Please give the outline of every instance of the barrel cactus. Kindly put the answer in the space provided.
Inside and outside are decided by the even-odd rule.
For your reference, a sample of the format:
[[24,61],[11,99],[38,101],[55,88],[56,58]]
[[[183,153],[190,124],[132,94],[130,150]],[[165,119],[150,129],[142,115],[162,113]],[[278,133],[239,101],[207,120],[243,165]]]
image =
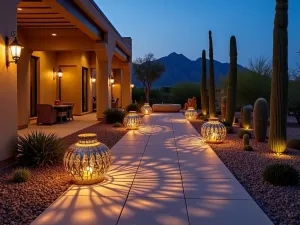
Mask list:
[[221,102],[221,111],[222,121],[225,121],[226,111],[226,101],[227,97],[223,96],[225,97],[222,97]]
[[207,115],[208,111],[207,91],[206,86],[207,81],[206,80],[206,52],[204,49],[202,52],[202,65],[201,82],[201,86],[200,90],[201,98],[201,107],[202,113],[203,115]]
[[267,133],[268,117],[268,105],[267,101],[263,98],[260,98],[256,100],[254,107],[253,119],[254,129],[255,139],[259,142],[264,142],[266,138]]
[[244,134],[243,137],[243,146],[249,145],[249,139],[250,139],[248,134]]
[[214,73],[214,69],[213,50],[212,33],[213,32],[209,31],[209,114],[210,118],[212,118],[216,116],[215,97],[215,88]]
[[251,126],[251,108],[247,106],[244,106],[242,112],[242,127],[246,129],[249,129]]
[[235,113],[236,107],[236,101],[237,81],[237,51],[236,40],[235,36],[232,36],[230,40],[230,65],[228,78],[227,97],[226,117],[225,120],[227,123],[232,124],[234,120]]
[[288,24],[288,0],[276,0],[276,7],[274,23],[273,36],[273,51],[272,74],[272,84],[271,88],[270,109],[270,128],[269,141],[268,143],[271,150],[276,153],[279,154],[285,151],[286,147],[286,140],[287,134],[286,129],[287,119],[288,81],[289,83],[288,74],[288,30],[287,32]]

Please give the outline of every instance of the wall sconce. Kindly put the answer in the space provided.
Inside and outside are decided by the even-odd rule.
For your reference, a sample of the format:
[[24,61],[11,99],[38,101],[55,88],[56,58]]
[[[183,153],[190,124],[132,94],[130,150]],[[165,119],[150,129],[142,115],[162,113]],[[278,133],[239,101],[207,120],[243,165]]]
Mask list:
[[131,84],[131,88],[134,88],[134,84]]
[[96,82],[96,78],[92,77],[91,80],[92,83],[95,83]]
[[62,78],[63,74],[62,70],[60,69],[62,68],[59,68],[58,73],[58,78]]
[[110,86],[112,86],[112,85],[115,81],[113,75],[112,74],[109,76]]
[[[6,64],[7,68],[9,66],[11,62],[15,62],[13,63],[17,64],[17,61],[20,59],[21,51],[23,47],[18,41],[16,36],[16,32],[14,31],[12,32],[11,33],[11,38],[13,38],[13,40],[9,45],[9,42],[10,38],[6,36],[5,38],[6,50]],[[11,55],[13,60],[14,61],[9,61],[9,49],[11,50]]]
[[59,79],[60,78],[62,78],[63,74],[62,70],[61,69],[60,67],[58,71],[57,72],[55,68],[53,68],[53,80],[55,80],[58,74]]

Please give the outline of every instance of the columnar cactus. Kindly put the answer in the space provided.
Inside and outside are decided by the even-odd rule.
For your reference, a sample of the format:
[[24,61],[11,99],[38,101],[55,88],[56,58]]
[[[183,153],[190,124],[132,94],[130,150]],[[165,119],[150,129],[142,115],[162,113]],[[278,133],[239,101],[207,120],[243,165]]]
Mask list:
[[250,139],[248,134],[244,134],[243,137],[243,146],[245,146],[249,145],[249,139]]
[[251,126],[251,108],[247,106],[244,106],[242,112],[242,127],[246,129],[249,129]]
[[273,152],[279,154],[285,151],[286,145],[286,132],[287,114],[288,80],[288,34],[287,30],[288,24],[288,0],[276,0],[276,9],[274,22],[273,39],[273,52],[272,75],[272,80],[270,108],[270,127],[269,142],[269,146]]
[[255,137],[258,142],[264,142],[267,134],[268,116],[268,105],[267,101],[263,98],[258,98],[260,99],[257,99],[254,106],[253,121],[254,127],[254,131]]
[[208,111],[207,91],[206,86],[206,56],[206,52],[204,49],[202,52],[202,65],[201,82],[201,87],[200,91],[201,97],[201,105],[202,113],[203,115],[207,115]]
[[227,104],[226,106],[227,102],[227,98],[225,95],[223,98],[222,96],[221,103],[221,113],[222,121],[225,121],[226,111]]
[[216,116],[215,101],[215,89],[214,72],[214,68],[213,51],[212,33],[213,32],[209,31],[209,60],[210,58],[209,65],[209,115],[211,118]]
[[227,92],[227,97],[226,116],[225,121],[230,124],[232,124],[234,120],[235,113],[236,107],[236,99],[237,79],[237,51],[236,40],[235,36],[232,36],[230,40],[230,64],[228,81]]

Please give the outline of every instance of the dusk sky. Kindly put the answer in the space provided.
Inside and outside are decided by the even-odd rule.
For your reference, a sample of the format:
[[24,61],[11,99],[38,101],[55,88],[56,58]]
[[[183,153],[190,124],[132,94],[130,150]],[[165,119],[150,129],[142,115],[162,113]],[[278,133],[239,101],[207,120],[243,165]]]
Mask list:
[[[219,61],[224,62],[229,62],[229,41],[231,35],[235,35],[237,39],[238,51],[238,63],[245,66],[248,66],[248,60],[252,57],[265,56],[271,59],[272,53],[272,45],[273,25],[275,6],[275,0],[167,0],[95,0],[100,8],[120,33],[123,36],[130,36],[133,40],[133,60],[138,57],[144,56],[147,52],[153,52],[157,58],[168,55],[173,52],[181,53],[193,60],[200,58],[202,49],[208,49],[208,30],[212,30],[214,46],[214,58]],[[300,49],[300,0],[289,0],[289,68],[295,67],[297,62],[300,62],[300,56],[295,53]]]

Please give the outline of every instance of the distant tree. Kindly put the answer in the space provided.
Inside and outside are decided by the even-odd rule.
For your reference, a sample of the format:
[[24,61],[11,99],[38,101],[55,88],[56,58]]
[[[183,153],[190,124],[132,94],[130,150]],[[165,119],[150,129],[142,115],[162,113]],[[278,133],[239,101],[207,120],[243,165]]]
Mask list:
[[267,58],[263,56],[258,57],[253,59],[252,57],[249,61],[249,65],[248,66],[250,70],[260,75],[267,76],[271,77],[272,73],[272,65],[271,61]]
[[154,58],[154,54],[152,53],[148,53],[142,58],[138,58],[134,61],[133,65],[136,75],[136,79],[142,82],[144,89],[146,100],[146,102],[149,102],[149,97],[152,84],[152,83],[160,78],[163,72],[165,72],[165,68],[164,65],[159,62]]

